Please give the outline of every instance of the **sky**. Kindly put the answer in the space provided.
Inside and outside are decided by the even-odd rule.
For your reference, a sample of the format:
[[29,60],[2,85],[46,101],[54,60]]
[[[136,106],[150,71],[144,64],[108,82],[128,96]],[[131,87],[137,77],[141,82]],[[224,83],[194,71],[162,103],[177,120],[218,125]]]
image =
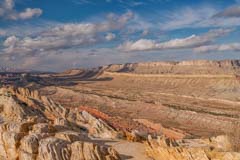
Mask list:
[[129,0],[0,0],[0,67],[8,67],[22,69],[45,71],[61,71],[71,68],[94,67],[110,64],[119,63],[127,63],[153,61],[173,61],[203,59],[215,60],[228,59],[240,59],[240,0]]

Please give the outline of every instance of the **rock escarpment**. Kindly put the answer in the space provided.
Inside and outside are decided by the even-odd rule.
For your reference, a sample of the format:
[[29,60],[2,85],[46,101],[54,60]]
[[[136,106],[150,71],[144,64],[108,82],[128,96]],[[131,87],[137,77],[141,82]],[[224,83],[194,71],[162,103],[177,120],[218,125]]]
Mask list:
[[38,92],[33,92],[26,89],[4,88],[0,90],[0,159],[15,160],[75,160],[111,160],[120,159],[118,153],[113,148],[96,144],[88,137],[109,138],[114,138],[117,136],[117,132],[103,121],[94,117],[85,111],[80,112],[62,107],[62,106],[55,103],[49,98],[39,95]]
[[142,74],[240,74],[240,60],[223,60],[219,61],[199,60],[195,60],[191,61],[171,62],[155,62],[135,63],[123,64],[115,65],[115,64],[104,67],[106,71],[117,72],[128,72]]

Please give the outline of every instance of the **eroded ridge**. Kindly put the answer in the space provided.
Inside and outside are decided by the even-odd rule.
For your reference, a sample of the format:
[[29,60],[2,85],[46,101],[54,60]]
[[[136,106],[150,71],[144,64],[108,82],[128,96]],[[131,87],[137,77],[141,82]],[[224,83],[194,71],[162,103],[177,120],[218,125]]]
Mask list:
[[40,95],[38,91],[34,91],[24,88],[7,87],[0,90],[0,160],[116,160],[120,159],[143,160],[148,160],[152,159],[157,160],[240,160],[240,152],[234,152],[236,146],[232,144],[234,136],[234,142],[238,142],[237,133],[231,137],[227,135],[205,138],[198,138],[176,129],[170,128],[166,128],[161,125],[145,119],[140,119],[128,120],[110,115],[104,113],[93,108],[84,106],[76,107],[65,107],[55,102],[51,99],[45,96]]
[[33,92],[27,89],[19,88],[18,89],[12,88],[4,88],[0,90],[0,116],[1,120],[0,127],[0,159],[15,160],[13,159],[26,160],[79,160],[116,160],[120,158],[117,152],[112,148],[107,146],[99,145],[93,142],[89,137],[108,138],[114,138],[117,136],[117,132],[103,121],[94,117],[85,111],[80,112],[62,107],[46,97],[40,96],[37,92]]
[[231,143],[229,142],[229,138],[226,136],[217,136],[219,137],[215,137],[207,139],[190,139],[178,140],[171,139],[164,137],[157,137],[159,138],[154,140],[150,137],[149,137],[147,142],[146,143],[146,151],[148,155],[154,159],[161,160],[216,160],[236,160],[240,159],[240,153],[235,152],[231,152]]

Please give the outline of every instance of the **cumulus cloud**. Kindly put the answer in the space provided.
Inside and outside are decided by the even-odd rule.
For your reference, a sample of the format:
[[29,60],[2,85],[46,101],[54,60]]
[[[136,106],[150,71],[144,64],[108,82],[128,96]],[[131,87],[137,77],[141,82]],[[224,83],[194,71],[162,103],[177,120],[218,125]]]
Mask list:
[[4,42],[3,45],[7,47],[9,46],[14,47],[19,40],[18,38],[14,36],[12,36],[8,37]]
[[206,52],[221,51],[240,51],[240,43],[229,43],[231,44],[226,44],[214,45],[210,45],[202,46],[195,48],[194,49],[195,52],[206,53]]
[[87,23],[65,24],[59,25],[48,30],[42,31],[39,35],[35,36],[19,37],[13,36],[7,37],[3,44],[4,47],[3,52],[10,54],[19,54],[17,53],[26,54],[38,54],[41,52],[45,52],[51,50],[55,50],[71,48],[77,48],[92,44],[113,40],[115,37],[115,35],[109,32],[111,31],[118,30],[125,26],[128,21],[134,15],[130,12],[128,12],[120,16],[115,15],[111,15],[111,18],[109,18],[105,21],[101,23]]
[[[16,32],[6,31],[12,34],[6,35],[0,48],[0,64],[24,69],[29,68],[39,70],[61,70],[63,69],[81,66],[87,66],[102,65],[103,61],[106,65],[111,62],[119,62],[120,56],[113,55],[114,49],[101,50],[101,48],[94,52],[87,46],[108,42],[114,39],[116,36],[114,32],[118,32],[124,28],[134,16],[131,11],[121,15],[112,14],[107,16],[107,18],[97,23],[66,23],[62,24],[58,23],[44,27],[46,30],[39,29],[35,33],[14,35],[18,30]],[[106,57],[109,57],[108,61],[106,63]],[[94,54],[94,56],[89,56],[89,54]],[[108,55],[104,56],[107,51]]]
[[126,24],[134,15],[132,12],[128,12],[120,16],[118,16],[114,14],[109,14],[108,17],[107,21],[105,21],[101,23],[76,23],[66,24],[55,27],[52,29],[43,33],[43,35],[48,36],[72,36],[91,35],[101,32],[106,32],[110,30],[117,30],[123,28]]
[[107,33],[107,35],[105,37],[107,41],[110,41],[116,38],[116,35],[112,33]]
[[128,41],[118,47],[118,49],[126,51],[135,51],[154,50],[158,50],[173,49],[192,48],[198,47],[204,45],[206,45],[210,43],[216,39],[229,33],[233,30],[231,29],[218,29],[216,30],[211,30],[205,34],[199,36],[193,35],[185,38],[179,39],[175,39],[165,42],[156,42],[155,40],[141,39],[134,42],[135,41]]
[[37,17],[41,15],[42,14],[42,10],[37,8],[31,9],[32,8],[28,8],[23,12],[19,13],[19,18],[22,19],[29,19],[33,17]]
[[240,17],[240,6],[234,6],[230,7],[221,12],[218,13],[213,16],[214,17]]
[[95,38],[90,36],[86,37],[73,38],[51,37],[35,37],[37,38],[26,37],[22,39],[20,39],[14,36],[10,36],[12,37],[8,37],[3,43],[6,48],[3,50],[7,53],[15,54],[19,53],[30,54],[36,54],[39,52],[61,49],[66,48],[88,44],[94,43],[98,40]]
[[19,12],[14,9],[15,5],[15,4],[14,0],[6,0],[1,3],[0,4],[0,18],[11,20],[22,20],[31,19],[31,18],[40,16],[42,14],[42,10],[38,8],[27,8],[24,10],[25,11]]

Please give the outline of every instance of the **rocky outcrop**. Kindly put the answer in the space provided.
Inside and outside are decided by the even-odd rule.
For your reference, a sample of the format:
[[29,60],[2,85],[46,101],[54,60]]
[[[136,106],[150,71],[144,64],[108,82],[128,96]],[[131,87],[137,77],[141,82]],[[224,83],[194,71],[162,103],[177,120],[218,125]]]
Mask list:
[[146,141],[146,151],[149,156],[156,160],[231,160],[236,160],[240,159],[240,153],[232,152],[225,150],[227,148],[222,147],[221,144],[226,142],[228,146],[228,142],[227,137],[223,136],[219,136],[221,137],[217,137],[210,139],[189,139],[177,141],[168,138],[162,137],[158,137],[158,140],[153,140],[150,136],[147,143]]
[[114,149],[96,145],[97,144],[89,143],[85,143],[78,141],[71,144],[71,149],[72,153],[71,160],[81,159],[90,160],[106,160],[119,159],[119,157],[117,153]]
[[117,132],[100,119],[96,118],[85,111],[79,112],[70,109],[66,109],[46,97],[40,96],[37,92],[33,92],[27,89],[4,88],[0,90],[0,159],[13,160],[79,160],[114,160],[119,159],[118,153],[110,147],[99,145],[89,138],[89,136],[103,138],[112,138],[117,135]]
[[86,111],[95,118],[95,117],[102,120],[111,126],[115,129],[120,132],[118,135],[129,141],[136,142],[138,142],[146,140],[148,135],[150,134],[152,135],[156,135],[159,131],[159,130],[145,124],[137,121],[135,120],[118,117],[114,117],[95,109],[90,107],[85,106],[81,106],[77,108],[80,110],[85,111]]
[[37,91],[30,91],[29,89],[21,88],[15,88],[11,87],[9,88],[5,88],[0,91],[0,106],[0,110],[2,107],[4,117],[10,118],[9,120],[17,119],[21,120],[23,119],[30,118],[38,121],[39,122],[53,121],[54,125],[70,127],[77,129],[77,128],[88,129],[89,133],[94,137],[105,138],[116,138],[118,135],[114,128],[111,127],[106,123],[102,120],[93,116],[84,110],[80,111],[73,109],[66,108],[56,103],[52,100],[45,96],[40,96]]
[[[49,98],[44,96],[40,96],[38,92],[33,92],[27,89],[19,88],[5,88],[0,90],[0,159],[15,160],[79,160],[115,160],[120,159],[118,153],[111,147],[98,143],[98,139],[114,139],[124,134],[118,132],[124,130],[127,140],[140,142],[145,140],[140,138],[145,136],[141,130],[134,130],[135,127],[141,129],[143,125],[148,126],[153,130],[157,130],[159,126],[152,123],[141,120],[129,121],[120,119],[116,119],[100,112],[85,107],[69,108],[59,105]],[[146,144],[146,153],[150,158],[158,160],[210,160],[236,160],[240,159],[240,154],[232,151],[232,145],[227,136],[220,136],[207,139],[184,139],[184,135],[179,136],[173,136],[176,140],[169,138],[163,136],[156,140],[149,138]],[[160,130],[162,130],[164,134],[168,133],[175,135],[178,131],[171,132],[168,130],[163,131],[160,125]],[[128,123],[132,123],[130,126]]]
[[89,132],[92,133],[93,136],[97,137],[108,138],[117,137],[117,132],[106,123],[100,119],[98,119],[93,116],[87,112],[83,110],[81,114],[84,119],[84,121],[85,121],[87,125],[86,124],[86,128],[89,128]]

